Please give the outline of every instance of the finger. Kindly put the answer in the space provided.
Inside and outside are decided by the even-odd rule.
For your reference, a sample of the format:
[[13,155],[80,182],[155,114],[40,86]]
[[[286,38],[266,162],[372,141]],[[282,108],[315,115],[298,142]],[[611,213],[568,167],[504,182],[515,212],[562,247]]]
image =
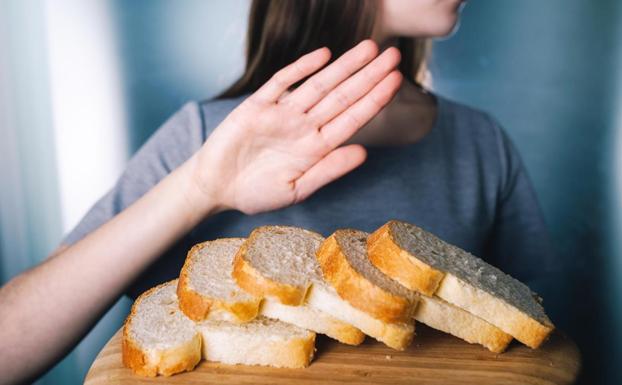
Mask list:
[[395,70],[390,73],[366,95],[328,123],[321,128],[320,133],[324,142],[330,148],[334,148],[340,145],[347,140],[363,126],[369,121],[389,103],[399,88],[403,77],[399,71]]
[[321,100],[334,88],[350,76],[368,63],[378,55],[378,46],[374,41],[369,39],[363,41],[342,55],[336,60],[328,66],[307,80],[283,100],[286,102],[290,102],[301,109],[301,112],[305,112]]
[[292,85],[317,71],[325,65],[330,60],[331,54],[329,48],[323,47],[304,55],[292,63],[283,68],[277,72],[263,85],[253,94],[253,97],[258,98],[266,102],[273,102],[277,101],[280,95],[284,92]]
[[305,199],[320,188],[348,173],[363,163],[366,158],[366,150],[360,145],[353,144],[335,149],[329,153],[298,178],[295,183],[296,199],[296,203]]
[[392,46],[386,50],[373,61],[360,71],[333,90],[323,99],[308,112],[311,119],[319,125],[325,124],[352,105],[370,91],[375,86],[385,78],[399,63],[401,58],[400,51]]

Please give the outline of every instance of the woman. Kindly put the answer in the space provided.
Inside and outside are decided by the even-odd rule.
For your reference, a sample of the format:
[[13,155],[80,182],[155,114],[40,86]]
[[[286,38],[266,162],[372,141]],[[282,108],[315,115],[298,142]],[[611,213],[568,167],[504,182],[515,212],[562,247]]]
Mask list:
[[519,156],[503,131],[489,116],[432,94],[419,86],[427,38],[448,35],[457,23],[461,1],[453,0],[315,1],[254,1],[250,16],[246,71],[238,81],[215,100],[188,104],[168,120],[134,156],[115,187],[95,204],[54,255],[44,263],[13,279],[0,292],[0,307],[5,310],[0,317],[0,369],[9,383],[35,377],[69,351],[123,292],[133,297],[155,284],[177,275],[189,246],[204,240],[227,236],[246,236],[255,226],[266,224],[293,224],[328,234],[337,228],[350,227],[371,231],[392,217],[413,222],[482,257],[523,280],[544,267],[550,255],[545,231],[538,205]]

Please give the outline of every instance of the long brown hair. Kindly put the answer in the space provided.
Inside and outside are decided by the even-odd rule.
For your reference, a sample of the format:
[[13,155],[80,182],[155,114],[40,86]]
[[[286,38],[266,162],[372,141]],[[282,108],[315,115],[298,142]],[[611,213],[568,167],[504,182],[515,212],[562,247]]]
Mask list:
[[[324,46],[328,47],[332,53],[332,61],[364,39],[371,37],[379,6],[377,0],[253,0],[249,16],[246,47],[246,66],[243,75],[227,89],[217,96],[217,98],[235,97],[255,91],[280,69],[291,63],[304,54]],[[398,37],[397,47],[401,52],[402,58],[399,69],[406,80],[410,80],[413,84],[420,85],[421,75],[428,49],[428,40],[406,37]]]

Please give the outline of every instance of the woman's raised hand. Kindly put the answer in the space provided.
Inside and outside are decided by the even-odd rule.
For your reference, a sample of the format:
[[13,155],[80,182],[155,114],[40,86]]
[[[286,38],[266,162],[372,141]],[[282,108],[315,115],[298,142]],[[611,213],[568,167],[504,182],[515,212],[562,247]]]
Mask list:
[[[340,146],[377,114],[394,96],[403,78],[396,68],[400,60],[400,52],[395,48],[389,48],[379,55],[377,46],[372,40],[365,40],[317,73],[330,60],[330,51],[324,47],[305,55],[276,73],[271,79],[234,109],[212,133],[195,156],[194,182],[205,197],[222,209],[234,209],[250,214],[277,209],[300,202],[325,185],[349,172],[363,163],[366,156],[365,149],[359,145]],[[313,75],[290,93],[289,87],[313,73]]]

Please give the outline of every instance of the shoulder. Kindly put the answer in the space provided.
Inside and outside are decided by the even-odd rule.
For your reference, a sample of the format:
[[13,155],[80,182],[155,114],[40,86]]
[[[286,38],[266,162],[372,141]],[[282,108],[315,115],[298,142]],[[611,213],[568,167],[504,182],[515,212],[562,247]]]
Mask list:
[[438,102],[439,115],[438,120],[439,129],[443,131],[444,135],[452,137],[456,142],[473,150],[499,159],[502,165],[508,157],[517,157],[518,153],[512,141],[500,122],[488,112],[478,109],[442,96],[436,95]]
[[501,186],[510,182],[515,174],[522,172],[523,166],[520,154],[510,137],[497,119],[487,112],[437,95],[439,109],[438,128],[442,135],[444,144],[449,143],[455,147],[453,152],[462,165],[469,160],[488,176],[496,175]]
[[435,95],[438,101],[439,121],[443,123],[445,128],[454,131],[454,134],[467,135],[474,139],[479,139],[496,138],[503,134],[503,130],[497,120],[488,112],[467,105],[439,95]]

